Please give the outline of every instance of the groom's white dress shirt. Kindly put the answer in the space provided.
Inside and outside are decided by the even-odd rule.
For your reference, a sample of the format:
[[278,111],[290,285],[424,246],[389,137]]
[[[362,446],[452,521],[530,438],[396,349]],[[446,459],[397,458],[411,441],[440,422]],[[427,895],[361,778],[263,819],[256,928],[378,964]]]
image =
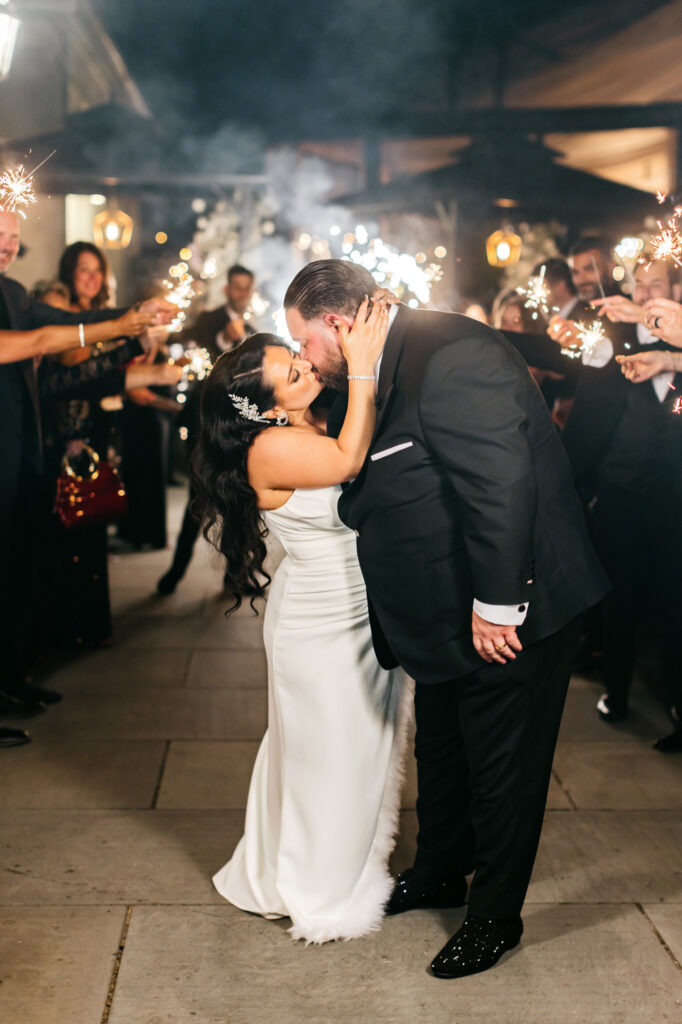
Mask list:
[[[473,611],[486,621],[494,624],[510,626],[521,626],[525,620],[530,602],[525,602],[519,605],[506,606],[490,605],[474,599],[473,604]],[[394,303],[389,312],[389,334],[397,315],[399,307]],[[383,356],[383,351],[375,365],[375,391],[378,390],[379,375]]]

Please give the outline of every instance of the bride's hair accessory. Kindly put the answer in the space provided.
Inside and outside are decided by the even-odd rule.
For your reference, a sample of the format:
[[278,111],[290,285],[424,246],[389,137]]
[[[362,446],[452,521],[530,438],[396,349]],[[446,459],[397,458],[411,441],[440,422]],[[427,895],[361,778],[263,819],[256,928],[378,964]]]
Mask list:
[[244,419],[254,422],[266,422],[269,420],[260,414],[260,410],[256,404],[249,402],[248,398],[230,393],[227,395],[231,400],[239,416]]
[[289,421],[287,412],[280,413],[274,420],[270,417],[263,416],[255,403],[251,403],[246,397],[228,393],[228,396],[231,400],[236,410],[239,417],[252,422],[259,422],[273,424],[283,426],[288,424]]

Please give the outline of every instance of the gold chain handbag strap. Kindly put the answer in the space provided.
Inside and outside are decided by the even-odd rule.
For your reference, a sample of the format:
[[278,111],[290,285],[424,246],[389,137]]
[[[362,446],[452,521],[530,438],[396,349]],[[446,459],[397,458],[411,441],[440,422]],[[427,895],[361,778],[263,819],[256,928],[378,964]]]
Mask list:
[[[88,468],[88,479],[96,479],[99,474],[99,468],[100,458],[97,452],[90,446],[84,443],[83,449],[88,455],[90,460]],[[77,481],[81,481],[86,478],[77,474],[70,463],[68,455],[65,453],[62,460],[62,467],[69,477]]]

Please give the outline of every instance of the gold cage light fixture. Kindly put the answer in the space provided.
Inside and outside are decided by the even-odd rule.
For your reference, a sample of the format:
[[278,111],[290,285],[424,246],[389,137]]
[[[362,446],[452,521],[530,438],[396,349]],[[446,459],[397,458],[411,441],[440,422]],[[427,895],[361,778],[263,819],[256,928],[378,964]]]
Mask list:
[[508,267],[517,263],[520,257],[522,244],[522,238],[513,231],[511,227],[505,227],[494,232],[486,239],[486,254],[489,265],[496,267]]
[[129,246],[132,238],[134,223],[133,218],[120,209],[116,200],[112,199],[108,203],[107,207],[95,216],[93,220],[93,233],[96,244],[101,248],[110,249],[123,249]]

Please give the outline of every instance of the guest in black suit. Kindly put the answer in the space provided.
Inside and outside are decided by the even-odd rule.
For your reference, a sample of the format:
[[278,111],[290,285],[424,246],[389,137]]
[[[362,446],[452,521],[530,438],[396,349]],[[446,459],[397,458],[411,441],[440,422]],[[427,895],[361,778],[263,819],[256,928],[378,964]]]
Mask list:
[[[664,626],[663,675],[668,693],[673,695],[682,670],[682,660],[677,650],[676,625],[681,608],[677,594],[682,573],[682,549],[675,538],[682,513],[682,420],[671,412],[676,396],[682,392],[682,376],[662,373],[650,384],[635,389],[622,374],[616,358],[669,347],[647,329],[644,303],[654,298],[673,298],[677,287],[675,270],[666,263],[637,266],[633,302],[619,294],[594,298],[594,304],[616,322],[605,321],[609,342],[586,360],[570,360],[530,335],[507,334],[530,364],[553,368],[563,365],[576,377],[575,403],[563,437],[581,497],[588,512],[594,543],[613,586],[604,604],[601,639],[603,674],[606,691],[596,704],[601,719],[611,723],[626,718],[636,650],[636,628],[644,596],[660,605],[661,622]],[[561,329],[565,343],[575,339],[569,321]],[[656,578],[656,590],[646,581]]]
[[254,274],[242,265],[234,264],[227,272],[227,284],[223,290],[226,300],[225,304],[213,310],[201,313],[192,325],[185,328],[179,336],[180,341],[195,341],[198,346],[207,349],[213,362],[223,353],[230,350],[255,330],[244,317],[250,304],[254,289]]
[[[466,922],[431,965],[437,977],[463,976],[489,968],[521,939],[521,911],[539,839],[553,754],[582,612],[605,594],[606,582],[592,550],[565,454],[541,396],[517,352],[496,331],[460,315],[401,308],[397,310],[379,363],[376,428],[366,463],[340,499],[339,513],[358,534],[358,553],[372,608],[373,632],[379,660],[386,666],[400,663],[416,680],[419,841],[414,868],[400,876],[386,912],[397,913],[417,907],[462,905],[466,895],[465,875],[474,870]],[[327,260],[311,263],[296,276],[285,297],[289,330],[324,381],[343,389],[347,371],[338,342],[341,324],[350,325],[364,295],[374,291],[372,275],[348,261]],[[333,410],[331,430],[339,423],[339,411]]]
[[[214,362],[223,352],[230,351],[248,336],[255,333],[255,329],[244,317],[252,297],[255,282],[253,273],[237,263],[228,270],[225,290],[226,305],[214,310],[200,314],[193,326],[182,331],[181,341],[194,340],[199,347],[207,348]],[[193,510],[195,493],[190,483],[190,491],[170,568],[157,582],[157,592],[163,596],[173,593],[189,566],[201,525]],[[202,387],[198,382],[188,394],[186,405],[176,422],[187,430],[186,447],[188,461],[194,452],[199,430],[199,416]]]
[[[671,412],[682,390],[682,374],[669,370],[652,375],[650,382],[634,387],[621,376],[617,390],[614,379],[609,433],[601,449],[592,450],[591,461],[584,460],[583,476],[591,491],[590,506],[596,544],[613,585],[605,604],[604,675],[606,690],[597,705],[601,718],[611,722],[625,718],[636,653],[636,629],[645,597],[656,603],[662,630],[662,675],[674,719],[679,722],[682,711],[682,657],[676,632],[682,619],[680,584],[682,577],[682,547],[679,542],[679,525],[682,520],[682,419]],[[654,299],[679,300],[681,291],[676,268],[664,261],[637,265],[632,301],[618,295],[596,302],[611,320],[636,324],[637,353],[661,346],[658,338],[650,332],[644,304]],[[588,452],[586,436],[582,446]]]
[[[0,435],[4,439],[0,451],[0,563],[2,574],[0,581],[0,646],[3,652],[0,717],[4,714],[36,713],[44,709],[37,692],[26,686],[24,675],[27,637],[30,609],[20,597],[24,594],[33,552],[32,519],[39,500],[42,465],[42,447],[39,398],[34,356],[63,350],[47,343],[33,347],[27,343],[25,352],[15,351],[16,345],[4,352],[13,360],[0,363]],[[51,324],[73,325],[96,323],[121,317],[125,310],[105,310],[71,313],[42,304],[30,298],[21,284],[6,277],[4,273],[19,250],[19,227],[16,215],[0,210],[0,330],[28,331]],[[141,312],[169,318],[176,308],[160,299],[141,306]]]

